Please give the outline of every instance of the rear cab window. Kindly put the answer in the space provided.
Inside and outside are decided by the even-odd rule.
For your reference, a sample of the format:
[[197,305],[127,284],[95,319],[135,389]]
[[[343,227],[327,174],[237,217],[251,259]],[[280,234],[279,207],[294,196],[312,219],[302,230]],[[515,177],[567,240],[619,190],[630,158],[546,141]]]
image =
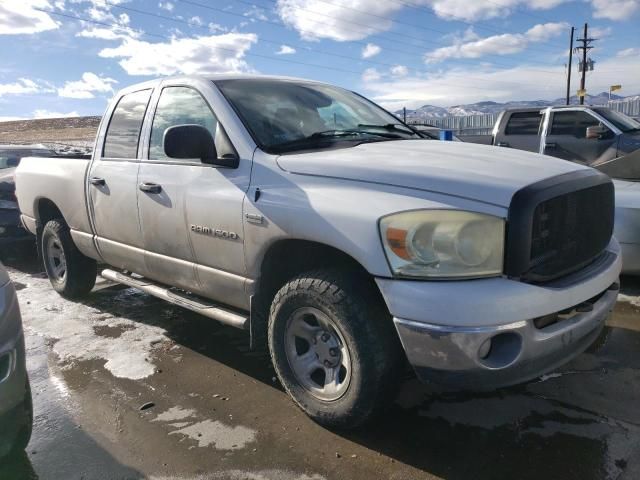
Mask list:
[[152,90],[148,89],[127,94],[120,98],[112,115],[106,134],[102,154],[104,158],[129,159],[136,159],[141,129],[145,113],[148,105]]
[[511,114],[505,129],[505,135],[538,135],[542,116],[540,112],[537,111],[533,112],[516,112]]

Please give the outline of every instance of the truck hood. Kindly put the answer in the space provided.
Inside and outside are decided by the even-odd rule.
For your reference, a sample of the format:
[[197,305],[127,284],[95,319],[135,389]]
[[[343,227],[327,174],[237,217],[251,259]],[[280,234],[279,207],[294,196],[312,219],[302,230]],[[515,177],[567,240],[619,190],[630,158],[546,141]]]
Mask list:
[[459,142],[444,142],[429,140],[400,140],[395,141],[368,143],[351,148],[283,155],[276,158],[280,168],[291,173],[345,179],[428,191],[465,198],[503,207],[508,207],[515,192],[528,185],[550,177],[586,168],[573,163],[519,150]]

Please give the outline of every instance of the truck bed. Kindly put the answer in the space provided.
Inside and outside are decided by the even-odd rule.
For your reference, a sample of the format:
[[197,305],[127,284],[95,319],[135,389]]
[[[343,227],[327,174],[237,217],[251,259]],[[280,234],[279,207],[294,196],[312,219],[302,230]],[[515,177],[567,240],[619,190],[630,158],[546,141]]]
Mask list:
[[22,159],[16,171],[16,195],[22,214],[34,218],[38,218],[37,213],[41,199],[46,198],[58,206],[70,228],[84,232],[91,232],[90,224],[85,199],[85,176],[90,159],[83,155],[77,156],[37,157],[27,157]]

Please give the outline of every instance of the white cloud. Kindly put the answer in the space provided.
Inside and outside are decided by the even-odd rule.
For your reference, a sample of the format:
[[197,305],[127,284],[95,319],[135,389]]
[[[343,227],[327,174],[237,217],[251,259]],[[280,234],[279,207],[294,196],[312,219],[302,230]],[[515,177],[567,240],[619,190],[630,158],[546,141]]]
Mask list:
[[407,67],[403,65],[394,65],[390,70],[391,75],[397,77],[402,77],[407,76],[409,72]]
[[436,14],[442,18],[452,20],[460,20],[475,21],[499,17],[505,17],[511,14],[518,7],[523,8],[530,8],[536,10],[545,10],[553,8],[570,0],[499,0],[490,2],[486,2],[463,0],[427,0]]
[[504,55],[516,53],[522,51],[531,43],[542,42],[547,40],[562,33],[568,28],[568,24],[563,22],[540,24],[534,26],[522,34],[514,33],[507,33],[469,41],[459,41],[450,46],[439,48],[425,54],[425,61],[428,63],[436,63],[451,58],[479,58],[486,55]]
[[285,55],[294,54],[296,53],[296,49],[290,46],[286,45],[281,45],[279,50],[275,53],[278,55]]
[[118,83],[116,80],[96,75],[95,73],[89,72],[84,72],[80,80],[76,81],[67,81],[64,86],[58,89],[58,96],[67,98],[86,99],[94,98],[96,93],[112,93],[114,84]]
[[169,12],[171,12],[173,11],[175,6],[174,5],[173,3],[166,1],[168,2],[159,2],[158,7]]
[[593,16],[596,18],[602,18],[612,20],[625,20],[640,10],[640,0],[591,0],[593,11]]
[[[564,97],[566,82],[563,66],[545,68],[557,73],[544,73],[534,66],[523,65],[508,69],[482,68],[471,66],[467,68],[458,68],[436,74],[414,75],[401,78],[383,77],[368,79],[363,78],[363,86],[366,93],[377,102],[392,110],[403,107],[414,108],[427,104],[442,106],[471,103],[486,100],[503,102],[511,100],[552,99]],[[610,85],[623,83],[625,92],[632,94],[640,91],[640,78],[637,74],[640,69],[640,56],[620,62],[616,57],[599,61],[596,70],[587,74],[587,90],[591,94],[607,91]],[[575,80],[571,86],[574,94],[579,84]]]
[[255,5],[254,4],[251,8],[244,13],[244,16],[249,18],[253,21],[258,20],[263,21],[267,21],[268,19],[263,9]]
[[53,90],[49,86],[42,82],[37,82],[27,78],[19,78],[17,81],[9,83],[0,84],[0,96],[32,94],[37,93],[49,93]]
[[65,113],[61,112],[51,111],[43,109],[38,109],[33,112],[32,118],[38,119],[47,118],[57,118],[76,117],[80,115],[77,111],[73,111]]
[[3,0],[0,3],[0,35],[34,34],[45,31],[59,28],[59,23],[53,20],[49,14],[45,12],[35,9],[51,9],[53,5],[47,0]]
[[228,34],[177,39],[173,38],[166,42],[152,43],[135,39],[125,39],[119,47],[102,49],[98,55],[104,58],[120,58],[119,64],[129,75],[152,75],[195,74],[243,72],[252,70],[244,59],[245,54],[257,40],[257,35],[251,34],[228,33]]
[[363,59],[364,58],[369,58],[379,54],[381,51],[381,47],[375,44],[371,43],[367,43],[367,44],[363,49],[361,53]]
[[630,57],[635,56],[640,57],[640,48],[635,47],[631,47],[631,48],[624,49],[618,52],[617,52],[616,56],[619,57]]
[[601,39],[610,36],[612,33],[612,28],[610,27],[589,27],[588,33],[590,37],[594,37],[598,39]]
[[[367,0],[354,0],[334,2],[328,2],[321,0],[278,0],[276,10],[283,22],[298,31],[302,38],[306,40],[317,40],[323,38],[327,38],[339,41],[346,41],[359,40],[388,29],[392,26],[391,15],[403,8],[403,3],[393,1]],[[361,12],[367,12],[376,16],[369,16]],[[344,4],[347,8],[340,7]]]
[[198,26],[198,27],[203,25],[203,23],[202,19],[198,16],[194,16],[188,21],[193,25]]
[[369,68],[365,69],[362,75],[362,80],[365,82],[371,82],[379,80],[382,76],[381,75],[376,68]]

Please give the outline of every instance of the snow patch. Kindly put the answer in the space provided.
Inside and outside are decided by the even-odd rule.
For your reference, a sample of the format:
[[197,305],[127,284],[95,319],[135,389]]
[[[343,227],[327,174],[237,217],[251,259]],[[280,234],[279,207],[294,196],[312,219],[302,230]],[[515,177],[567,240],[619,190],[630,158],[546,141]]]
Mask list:
[[617,300],[621,302],[629,303],[636,307],[640,307],[640,296],[633,296],[620,293],[621,294],[618,294]]
[[174,421],[183,420],[187,418],[195,416],[196,413],[195,410],[189,409],[184,409],[178,406],[171,408],[164,412],[160,414],[153,420],[154,422],[158,421],[169,422]]
[[[160,347],[162,341],[167,340],[164,329],[108,314],[86,305],[65,300],[54,291],[46,278],[40,278],[12,270],[12,279],[28,286],[24,289],[18,292],[18,297],[28,294],[30,298],[19,298],[25,329],[46,338],[56,340],[53,350],[64,364],[75,361],[106,360],[104,367],[116,377],[137,380],[145,378],[153,374],[156,369],[151,360],[151,354],[154,349]],[[93,327],[106,327],[123,331],[117,338],[98,335]],[[119,296],[132,296],[124,290],[113,299],[115,303]],[[127,298],[120,301],[131,300]]]
[[184,428],[170,432],[169,435],[178,434],[186,436],[193,440],[197,441],[199,447],[207,447],[211,445],[220,450],[235,450],[244,448],[249,443],[255,441],[256,431],[247,427],[239,426],[233,427],[226,425],[220,421],[207,419]]

